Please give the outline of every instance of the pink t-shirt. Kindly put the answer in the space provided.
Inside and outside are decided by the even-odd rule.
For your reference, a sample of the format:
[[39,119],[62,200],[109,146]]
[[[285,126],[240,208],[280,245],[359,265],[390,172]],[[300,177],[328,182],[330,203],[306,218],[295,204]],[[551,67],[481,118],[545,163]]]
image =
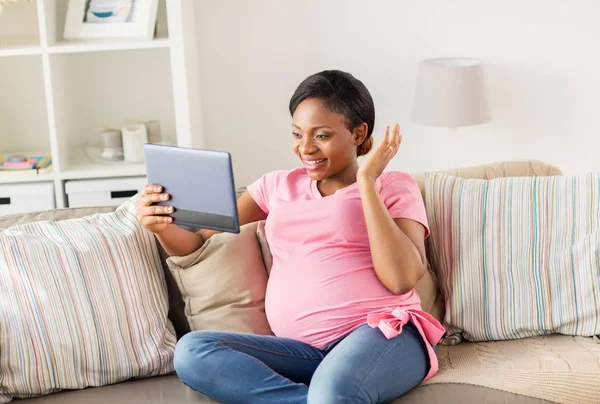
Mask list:
[[[295,339],[320,348],[332,342],[368,321],[373,327],[379,327],[389,338],[399,333],[407,320],[416,323],[431,322],[432,324],[415,324],[425,339],[429,339],[429,345],[437,343],[443,330],[437,321],[421,310],[419,298],[415,290],[401,296],[395,295],[382,284],[374,271],[369,242],[359,189],[356,183],[339,190],[332,195],[323,197],[317,187],[317,182],[309,178],[304,168],[287,171],[275,171],[267,174],[248,187],[248,191],[260,208],[268,214],[265,229],[273,260],[266,293],[265,308],[268,321],[275,335]],[[407,218],[422,223],[428,236],[429,232],[425,208],[418,185],[409,174],[395,171],[382,173],[376,181],[377,189],[392,218]],[[436,335],[427,335],[426,327]],[[437,333],[430,326],[442,331]]]

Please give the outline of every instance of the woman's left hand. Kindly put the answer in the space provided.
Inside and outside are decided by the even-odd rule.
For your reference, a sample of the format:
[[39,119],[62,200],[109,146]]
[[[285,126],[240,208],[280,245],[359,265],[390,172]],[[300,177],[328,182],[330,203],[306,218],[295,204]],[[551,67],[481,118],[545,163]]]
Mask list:
[[387,126],[383,140],[372,152],[368,154],[364,162],[361,164],[357,173],[357,182],[364,181],[374,181],[381,175],[388,164],[396,154],[402,141],[399,125],[395,124],[393,129],[393,133],[391,137],[389,135],[389,126]]

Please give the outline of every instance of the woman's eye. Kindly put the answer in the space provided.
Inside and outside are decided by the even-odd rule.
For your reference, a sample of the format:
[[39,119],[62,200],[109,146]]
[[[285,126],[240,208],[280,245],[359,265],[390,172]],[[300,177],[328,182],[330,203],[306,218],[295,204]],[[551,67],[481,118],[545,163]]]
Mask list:
[[324,139],[328,137],[328,135],[326,134],[320,134],[315,137],[318,139]]
[[302,136],[298,133],[293,132],[292,134],[293,136],[294,137],[298,139],[300,139]]

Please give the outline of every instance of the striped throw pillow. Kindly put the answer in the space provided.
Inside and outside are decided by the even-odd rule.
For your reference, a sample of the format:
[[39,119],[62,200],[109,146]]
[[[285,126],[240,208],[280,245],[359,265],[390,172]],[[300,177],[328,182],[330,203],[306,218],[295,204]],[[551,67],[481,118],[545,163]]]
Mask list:
[[44,221],[15,226],[0,232],[0,403],[7,403],[14,397],[25,398],[43,395],[62,390],[106,385],[129,379],[165,374],[173,371],[172,361],[176,339],[173,327],[167,317],[168,307],[167,290],[154,236],[139,225],[135,215],[136,196],[124,203],[114,212],[61,221]]
[[431,231],[431,258],[439,272],[441,290],[445,298],[446,310],[444,321],[448,336],[463,337],[471,341],[505,340],[555,333],[585,336],[600,335],[600,174],[542,177],[509,177],[490,180],[468,179],[433,173],[426,175],[425,186],[426,207]]

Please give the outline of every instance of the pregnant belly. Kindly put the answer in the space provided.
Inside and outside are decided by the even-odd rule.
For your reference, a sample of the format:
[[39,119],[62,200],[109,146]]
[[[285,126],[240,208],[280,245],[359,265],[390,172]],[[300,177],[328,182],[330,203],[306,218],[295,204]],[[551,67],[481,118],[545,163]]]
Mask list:
[[338,260],[324,264],[305,261],[302,266],[289,266],[274,262],[267,286],[265,308],[269,323],[275,335],[282,337],[291,338],[319,347],[324,345],[344,335],[365,322],[367,314],[392,309],[402,302],[400,296],[395,295],[382,285],[374,271],[369,257],[368,262],[353,261],[354,265],[349,268],[347,264]]

